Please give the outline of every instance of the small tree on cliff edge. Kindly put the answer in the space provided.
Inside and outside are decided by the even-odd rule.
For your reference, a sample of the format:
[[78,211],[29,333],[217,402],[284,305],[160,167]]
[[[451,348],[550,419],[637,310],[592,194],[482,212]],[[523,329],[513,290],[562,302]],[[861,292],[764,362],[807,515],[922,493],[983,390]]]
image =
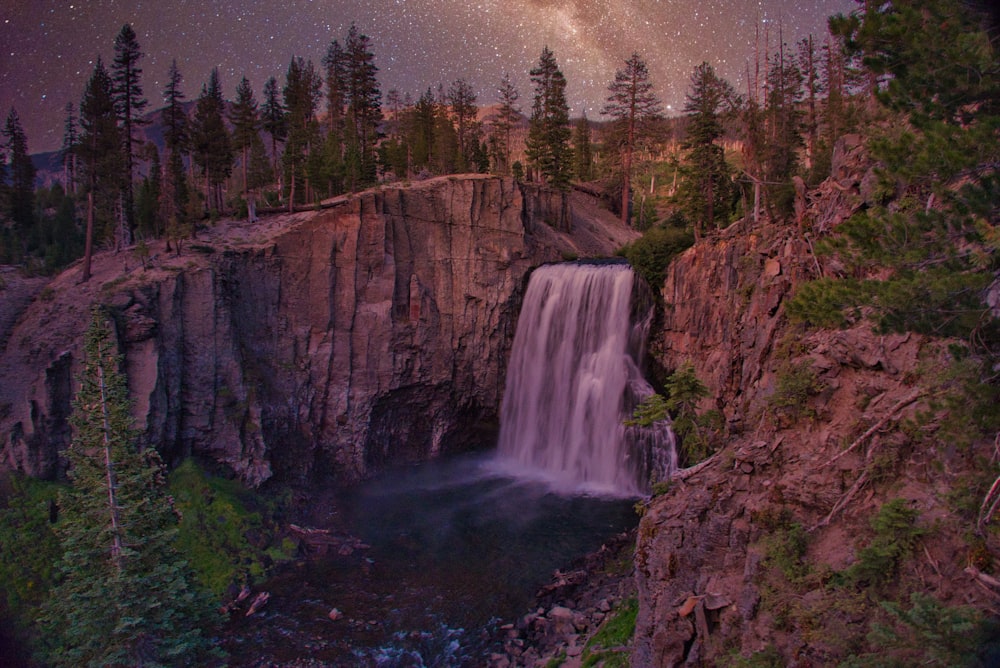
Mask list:
[[618,127],[620,148],[622,155],[622,201],[621,221],[627,225],[629,220],[630,187],[632,155],[645,123],[660,116],[661,110],[660,102],[653,92],[646,64],[636,52],[626,62],[624,68],[616,71],[615,79],[609,86],[609,95],[606,106],[602,110],[602,114],[614,117]]
[[56,582],[39,618],[47,666],[202,665],[215,653],[202,631],[209,626],[211,610],[206,599],[193,589],[191,573],[173,545],[177,520],[167,495],[164,467],[154,448],[136,448],[128,393],[107,314],[96,308],[85,338],[85,360],[71,420],[75,435],[68,453],[72,486],[60,496],[61,518],[56,528],[63,554],[57,566]]

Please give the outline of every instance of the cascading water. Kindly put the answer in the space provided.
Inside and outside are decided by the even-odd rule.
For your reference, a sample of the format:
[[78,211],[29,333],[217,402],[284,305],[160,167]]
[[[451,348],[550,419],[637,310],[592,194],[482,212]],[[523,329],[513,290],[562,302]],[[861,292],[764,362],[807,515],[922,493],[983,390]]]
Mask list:
[[540,266],[531,276],[516,331],[503,402],[498,450],[500,457],[521,468],[542,473],[564,487],[625,495],[642,493],[652,475],[662,479],[677,466],[673,432],[664,424],[642,429],[623,425],[637,403],[654,392],[641,374],[638,363],[648,330],[651,311],[632,321],[633,270],[626,264],[568,264]]

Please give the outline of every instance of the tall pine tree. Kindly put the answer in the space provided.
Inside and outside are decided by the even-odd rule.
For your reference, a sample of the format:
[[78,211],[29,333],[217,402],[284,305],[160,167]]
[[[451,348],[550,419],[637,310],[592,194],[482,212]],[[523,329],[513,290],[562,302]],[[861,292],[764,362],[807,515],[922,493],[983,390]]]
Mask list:
[[87,85],[80,106],[80,118],[81,134],[79,149],[83,185],[87,194],[87,217],[84,262],[81,280],[85,282],[90,279],[93,245],[96,239],[105,239],[111,235],[120,197],[123,168],[121,133],[117,123],[112,79],[99,56]]
[[60,157],[63,165],[64,177],[63,181],[65,190],[68,194],[75,194],[77,178],[77,154],[79,139],[78,121],[75,106],[72,102],[67,102],[65,109],[64,131],[62,145],[60,151]]
[[527,143],[527,158],[535,166],[546,183],[560,189],[568,188],[572,172],[572,151],[569,145],[571,132],[569,124],[569,110],[565,95],[566,80],[557,63],[553,53],[546,45],[542,52],[537,66],[529,72],[535,91]]
[[244,185],[244,194],[247,205],[248,219],[251,223],[255,218],[255,203],[252,199],[250,172],[250,154],[255,138],[259,139],[260,122],[258,115],[258,105],[249,81],[244,75],[237,89],[236,99],[231,108],[229,117],[233,127],[233,139],[241,154],[241,166]]
[[184,156],[188,150],[190,137],[189,120],[183,108],[184,95],[180,87],[183,79],[174,58],[168,71],[166,88],[162,91],[165,104],[162,115],[165,149],[167,154],[163,167],[165,175],[161,182],[160,216],[166,223],[168,235],[168,251],[170,238],[180,236],[178,231],[187,215],[189,192],[184,166]]
[[378,140],[377,128],[382,119],[381,104],[381,92],[377,76],[378,69],[374,61],[370,38],[359,31],[356,26],[352,25],[346,38],[344,48],[346,83],[347,120],[348,128],[348,148],[354,147],[358,157],[355,169],[346,175],[352,190],[374,184],[377,179],[377,158],[375,147]]
[[495,168],[500,175],[509,175],[511,167],[511,138],[513,130],[520,116],[520,108],[516,105],[520,93],[511,81],[509,74],[505,73],[498,88],[499,100],[499,108],[496,115],[492,120],[492,140]]
[[141,114],[148,102],[143,96],[140,78],[142,71],[138,64],[143,55],[137,40],[136,34],[130,24],[124,24],[114,42],[114,60],[112,66],[112,74],[115,105],[122,131],[125,171],[125,177],[123,181],[123,208],[125,228],[122,232],[122,242],[128,244],[135,229],[134,190],[133,186],[136,143],[133,132],[137,126],[144,124]]
[[630,209],[632,158],[634,150],[646,123],[660,116],[661,112],[660,102],[653,92],[646,64],[636,52],[625,62],[625,67],[616,71],[615,79],[609,86],[609,96],[601,114],[612,116],[616,120],[621,156],[622,191],[621,200],[621,221],[628,226]]
[[272,76],[265,83],[263,91],[263,98],[260,111],[262,127],[269,135],[271,139],[271,154],[272,168],[275,180],[280,179],[280,172],[278,168],[278,142],[284,142],[287,135],[287,120],[276,78]]
[[3,136],[9,159],[8,172],[9,183],[8,214],[18,228],[20,235],[24,238],[31,232],[34,225],[35,191],[34,183],[36,171],[28,151],[27,138],[15,108],[11,108],[6,118],[3,128]]
[[286,75],[286,81],[283,91],[284,108],[287,114],[287,139],[283,157],[283,164],[288,194],[290,211],[298,201],[306,201],[310,198],[307,164],[313,151],[318,150],[319,130],[316,114],[321,96],[322,81],[311,61],[307,61],[299,56],[291,59]]
[[455,124],[458,142],[458,166],[460,171],[467,171],[472,161],[472,141],[475,136],[474,125],[478,109],[476,105],[477,97],[471,85],[463,79],[457,79],[449,88],[447,95],[451,111]]
[[193,155],[196,164],[200,167],[205,189],[205,212],[220,211],[224,208],[221,191],[221,184],[231,175],[233,162],[232,148],[229,134],[224,121],[225,102],[217,68],[212,69],[209,80],[203,87],[197,102],[191,131]]
[[192,573],[173,545],[178,520],[168,495],[164,467],[155,449],[137,447],[127,386],[110,317],[97,307],[85,337],[85,356],[71,422],[75,434],[68,452],[71,486],[60,496],[60,517],[56,529],[63,552],[53,588],[39,616],[48,666],[141,666],[202,665],[216,655],[205,633],[211,626],[214,616],[207,599],[194,590]]
[[729,168],[725,160],[723,147],[718,143],[723,133],[721,116],[726,106],[731,104],[735,94],[731,86],[717,75],[710,64],[704,62],[697,67],[692,75],[684,109],[689,118],[687,136],[682,148],[687,152],[682,171],[684,177],[678,190],[678,200],[685,216],[693,225],[696,238],[705,230],[715,227],[717,219],[725,220],[729,213],[732,190]]

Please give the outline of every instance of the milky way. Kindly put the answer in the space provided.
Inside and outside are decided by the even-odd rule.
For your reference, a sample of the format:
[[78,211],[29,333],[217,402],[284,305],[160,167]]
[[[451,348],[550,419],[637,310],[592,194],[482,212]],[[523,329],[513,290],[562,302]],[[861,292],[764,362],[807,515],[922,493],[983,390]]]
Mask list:
[[647,61],[655,88],[667,108],[676,112],[682,107],[691,72],[703,60],[740,88],[758,31],[766,28],[771,44],[776,44],[779,26],[785,42],[792,43],[809,34],[825,37],[827,16],[856,8],[853,0],[375,0],[286,0],[280,3],[190,0],[0,0],[0,114],[16,106],[33,152],[59,148],[66,102],[78,103],[97,56],[112,61],[114,39],[124,23],[132,23],[144,52],[142,83],[151,108],[160,107],[164,79],[171,60],[176,57],[188,98],[195,98],[213,66],[219,68],[225,93],[232,98],[240,77],[246,75],[259,95],[268,76],[282,80],[292,55],[320,61],[331,39],[343,39],[352,22],[370,37],[384,93],[393,88],[416,97],[424,90],[462,78],[473,84],[482,103],[493,102],[498,80],[507,72],[520,90],[524,108],[530,107],[529,71],[545,45],[552,49],[568,80],[567,98],[574,114],[598,118],[614,73],[634,51]]

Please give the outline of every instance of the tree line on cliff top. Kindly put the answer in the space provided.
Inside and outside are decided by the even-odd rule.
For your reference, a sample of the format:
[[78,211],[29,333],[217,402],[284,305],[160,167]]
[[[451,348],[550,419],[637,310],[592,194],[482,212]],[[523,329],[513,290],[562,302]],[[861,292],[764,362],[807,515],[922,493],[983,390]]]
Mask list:
[[245,77],[237,83],[233,100],[227,100],[218,71],[212,72],[192,105],[186,102],[183,77],[174,61],[169,68],[159,113],[164,138],[159,146],[139,140],[138,129],[148,121],[149,96],[142,86],[142,50],[132,26],[124,25],[116,38],[110,66],[98,57],[79,104],[67,103],[61,183],[36,195],[26,139],[13,109],[6,125],[4,201],[8,222],[0,236],[0,262],[27,264],[36,271],[53,271],[97,246],[143,247],[145,239],[164,238],[178,244],[203,223],[227,212],[254,217],[257,206],[293,208],[390,180],[472,171],[510,175],[564,189],[573,181],[598,181],[621,220],[645,228],[666,217],[698,234],[725,224],[749,211],[779,216],[791,209],[792,177],[804,173],[811,184],[823,177],[836,136],[859,124],[858,98],[865,81],[857,58],[848,57],[843,33],[787,46],[779,34],[761,33],[745,91],[736,91],[705,62],[692,73],[684,119],[665,120],[643,57],[634,53],[614,75],[602,113],[611,121],[596,127],[584,115],[573,130],[565,95],[566,80],[552,51],[545,47],[530,74],[534,95],[521,114],[520,93],[506,74],[497,85],[499,103],[485,120],[478,119],[477,94],[463,78],[412,96],[392,89],[383,97],[370,38],[353,25],[342,42],[334,39],[317,63],[298,56],[291,59],[282,83],[272,76],[258,95]]

